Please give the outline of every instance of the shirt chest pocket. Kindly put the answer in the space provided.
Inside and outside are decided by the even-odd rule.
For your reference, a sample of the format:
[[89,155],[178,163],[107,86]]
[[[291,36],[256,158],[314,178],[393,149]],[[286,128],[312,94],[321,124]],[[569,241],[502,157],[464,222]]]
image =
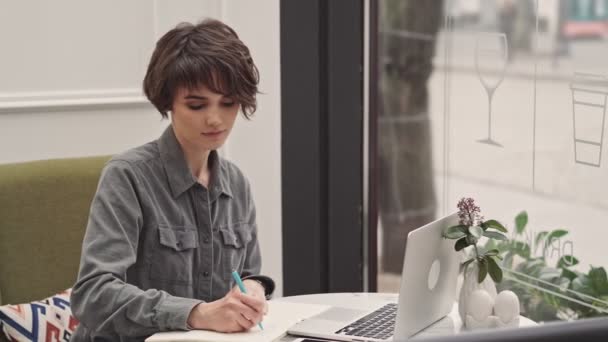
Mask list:
[[194,266],[194,259],[196,256],[196,250],[199,246],[197,230],[193,227],[170,227],[158,226],[158,243],[156,247],[152,252],[150,267],[150,275],[151,279],[159,280],[167,283],[183,285],[191,285],[193,280]]
[[247,247],[252,238],[251,232],[248,225],[239,225],[235,227],[224,227],[220,229],[221,241],[222,239],[221,263],[220,267],[224,279],[231,280],[231,272],[236,269],[238,273],[241,273],[246,259],[247,251]]

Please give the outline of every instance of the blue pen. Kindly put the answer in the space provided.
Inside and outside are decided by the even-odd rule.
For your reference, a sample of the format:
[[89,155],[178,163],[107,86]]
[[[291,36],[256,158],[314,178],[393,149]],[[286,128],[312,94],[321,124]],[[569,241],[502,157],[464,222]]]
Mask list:
[[[237,271],[236,270],[232,272],[232,276],[242,293],[246,294],[246,290],[244,285]],[[261,322],[259,322],[258,325],[262,331],[264,329]]]

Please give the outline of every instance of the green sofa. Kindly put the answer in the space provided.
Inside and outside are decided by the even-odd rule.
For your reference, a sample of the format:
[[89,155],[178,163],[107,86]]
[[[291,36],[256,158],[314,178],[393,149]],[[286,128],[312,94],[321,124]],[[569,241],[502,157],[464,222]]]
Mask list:
[[[18,304],[42,299],[71,287],[76,280],[83,237],[87,221],[91,201],[96,189],[101,170],[110,157],[106,156],[37,161],[0,165],[0,304]],[[0,334],[0,341],[4,337]]]

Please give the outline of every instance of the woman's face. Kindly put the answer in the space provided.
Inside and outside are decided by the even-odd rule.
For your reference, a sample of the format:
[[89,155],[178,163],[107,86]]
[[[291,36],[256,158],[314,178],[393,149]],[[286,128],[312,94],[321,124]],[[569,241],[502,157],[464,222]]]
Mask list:
[[206,86],[202,86],[196,89],[190,90],[186,88],[178,89],[174,98],[171,118],[173,127],[176,135],[181,144],[186,144],[191,148],[208,151],[217,149],[224,143],[230,132],[234,124],[239,108],[239,104],[235,102],[232,98],[212,92]]

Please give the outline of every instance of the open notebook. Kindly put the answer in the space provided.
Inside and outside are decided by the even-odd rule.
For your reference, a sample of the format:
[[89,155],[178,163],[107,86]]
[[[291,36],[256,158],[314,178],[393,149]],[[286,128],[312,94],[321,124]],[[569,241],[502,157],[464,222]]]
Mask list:
[[230,342],[234,341],[263,342],[268,342],[277,340],[286,333],[287,329],[296,323],[304,319],[311,317],[328,309],[330,306],[286,302],[282,301],[268,301],[269,309],[263,321],[264,331],[256,326],[247,332],[226,334],[208,331],[199,330],[172,332],[163,332],[155,334],[145,340],[147,342]]

